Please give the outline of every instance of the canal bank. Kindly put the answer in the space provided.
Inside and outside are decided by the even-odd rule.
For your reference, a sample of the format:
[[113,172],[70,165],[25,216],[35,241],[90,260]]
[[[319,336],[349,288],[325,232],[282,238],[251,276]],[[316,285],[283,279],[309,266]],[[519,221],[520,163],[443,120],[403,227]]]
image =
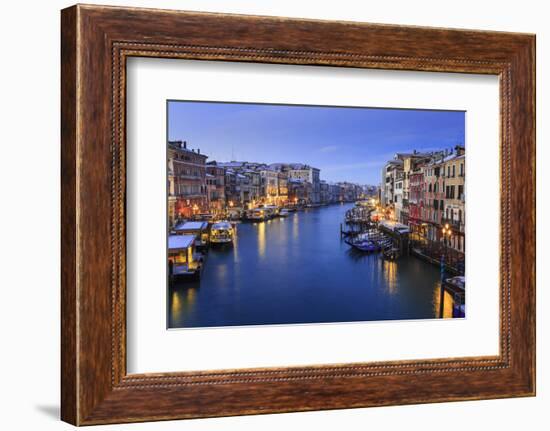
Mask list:
[[[343,204],[309,209],[259,223],[242,223],[237,226],[237,234],[233,247],[210,249],[200,281],[169,287],[168,326],[172,328],[231,326],[271,324],[315,323],[407,319],[424,319],[438,317],[440,276],[438,268],[414,257],[407,257],[394,262],[382,260],[376,255],[357,253],[342,241],[339,234],[340,221],[353,204]],[[445,307],[452,306],[452,299],[445,302]]]

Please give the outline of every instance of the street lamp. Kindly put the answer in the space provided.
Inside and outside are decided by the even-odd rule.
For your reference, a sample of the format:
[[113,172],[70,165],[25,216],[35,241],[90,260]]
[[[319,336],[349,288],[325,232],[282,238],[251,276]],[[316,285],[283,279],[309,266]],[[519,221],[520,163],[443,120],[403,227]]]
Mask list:
[[440,275],[441,275],[440,300],[440,311],[439,309],[440,318],[443,318],[444,308],[444,291],[445,269],[445,260],[447,256],[447,240],[451,238],[452,233],[452,229],[450,228],[449,224],[445,224],[442,229],[442,233],[444,241],[445,249],[445,253],[441,255]]
[[447,257],[447,248],[448,244],[447,241],[450,240],[452,234],[452,230],[449,226],[449,224],[445,224],[445,225],[442,229],[442,233],[444,241],[445,249],[445,257]]

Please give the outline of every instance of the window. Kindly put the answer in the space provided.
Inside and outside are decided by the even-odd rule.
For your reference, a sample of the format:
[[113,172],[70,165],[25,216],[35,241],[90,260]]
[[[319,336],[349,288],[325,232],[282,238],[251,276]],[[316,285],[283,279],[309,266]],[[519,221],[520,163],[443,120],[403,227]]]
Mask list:
[[443,210],[444,205],[444,201],[442,200],[438,201],[440,202],[440,210]]
[[464,163],[461,163],[460,166],[460,176],[464,176]]
[[458,185],[458,198],[460,199],[464,199],[464,186],[462,185]]
[[431,194],[432,190],[432,185],[430,182],[428,189],[428,190]]
[[453,165],[452,168],[452,176],[455,177],[455,167],[457,166]]
[[450,177],[450,166],[447,166],[447,177]]

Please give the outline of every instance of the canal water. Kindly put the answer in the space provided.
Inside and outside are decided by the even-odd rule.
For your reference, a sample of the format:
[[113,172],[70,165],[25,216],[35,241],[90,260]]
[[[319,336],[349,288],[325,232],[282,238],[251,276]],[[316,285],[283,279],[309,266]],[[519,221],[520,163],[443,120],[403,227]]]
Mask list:
[[[364,254],[353,250],[340,239],[339,228],[345,213],[353,204],[327,206],[293,213],[286,218],[276,218],[265,222],[237,224],[237,238],[233,247],[222,249],[210,248],[200,282],[182,283],[169,288],[168,323],[169,328],[210,327],[244,325],[317,323],[407,319],[425,319],[437,317],[439,312],[440,269],[411,256],[392,262],[383,260],[378,254]],[[452,312],[452,296],[446,294],[444,317],[450,317]]]

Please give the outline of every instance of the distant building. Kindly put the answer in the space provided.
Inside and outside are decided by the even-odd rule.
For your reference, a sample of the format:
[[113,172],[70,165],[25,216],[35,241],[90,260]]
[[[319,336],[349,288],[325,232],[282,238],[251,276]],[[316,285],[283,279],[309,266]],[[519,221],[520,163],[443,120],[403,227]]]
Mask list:
[[216,165],[218,164],[214,161],[206,163],[206,177],[208,196],[209,208],[214,213],[222,212],[225,208],[226,203],[225,190],[225,172],[223,167]]
[[262,182],[262,196],[267,204],[273,204],[277,203],[279,196],[279,178],[278,171],[270,167],[266,167],[260,171],[260,174]]
[[278,172],[278,177],[277,181],[278,185],[278,193],[277,204],[282,205],[288,202],[288,176],[286,172]]
[[320,183],[320,202],[323,204],[327,204],[331,202],[330,197],[330,189],[329,184],[325,181],[321,180]]
[[294,163],[296,164],[288,164],[287,170],[289,178],[300,179],[309,182],[311,185],[311,194],[308,198],[309,203],[317,204],[321,202],[320,189],[320,170],[305,164]]
[[257,202],[261,199],[262,195],[262,185],[261,174],[253,169],[247,168],[241,173],[248,178],[248,182],[249,198],[247,202],[249,206],[255,206]]
[[396,184],[403,171],[403,160],[396,159],[387,162],[382,171],[381,196],[380,203],[390,217],[395,219],[394,210],[395,202]]
[[339,201],[342,202],[354,202],[362,198],[362,187],[356,184],[347,182],[338,182],[340,194]]
[[300,178],[288,178],[288,199],[290,203],[295,204],[306,204],[309,202],[309,198],[312,192],[312,187],[311,183]]
[[206,179],[206,163],[207,156],[200,153],[200,149],[195,150],[187,149],[187,141],[169,141],[167,150],[168,168],[168,214],[169,224],[173,225],[178,218],[182,218],[189,217],[196,213],[207,211],[208,207],[208,201]]
[[424,200],[425,191],[424,173],[421,166],[417,166],[415,170],[410,173],[409,180],[409,212],[408,223],[411,229],[411,232],[418,234],[421,238],[425,238],[427,233],[426,231],[426,227],[423,220]]
[[399,198],[395,200],[395,215],[397,221],[404,224],[408,224],[409,212],[409,185],[411,173],[419,166],[428,161],[433,157],[434,153],[422,153],[415,150],[411,153],[397,153],[394,159],[403,161],[403,170],[402,175],[399,173],[399,188],[396,188]]

